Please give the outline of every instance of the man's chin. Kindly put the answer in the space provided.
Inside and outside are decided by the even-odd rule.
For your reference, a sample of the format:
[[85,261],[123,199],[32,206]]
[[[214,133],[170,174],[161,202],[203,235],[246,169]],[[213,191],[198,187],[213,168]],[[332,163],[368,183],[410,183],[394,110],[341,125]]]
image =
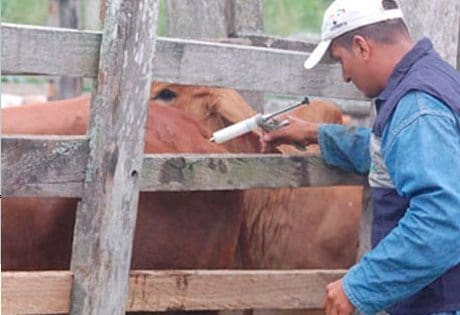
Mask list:
[[359,89],[363,94],[365,97],[373,99],[371,98],[373,98],[377,97],[379,94],[379,92],[368,91],[364,91],[360,89]]

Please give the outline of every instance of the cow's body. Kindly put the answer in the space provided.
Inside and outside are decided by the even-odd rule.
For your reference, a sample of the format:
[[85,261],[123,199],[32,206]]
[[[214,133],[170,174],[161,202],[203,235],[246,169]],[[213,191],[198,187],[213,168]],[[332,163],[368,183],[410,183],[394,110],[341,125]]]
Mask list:
[[[237,240],[240,261],[237,267],[248,268],[346,268],[355,261],[361,198],[359,188],[347,187],[335,188],[271,189],[254,189],[243,192],[140,193],[132,266],[136,269],[191,268],[230,268],[236,266],[234,262]],[[259,152],[259,141],[257,131],[220,146],[208,142],[213,131],[256,114],[234,90],[154,84],[147,122],[145,153],[191,152],[202,153]],[[2,270],[31,270],[68,269],[69,264],[76,199],[52,199],[4,198],[2,202]],[[8,134],[84,134],[88,124],[89,96],[73,100],[2,110],[2,132]],[[340,116],[326,104],[315,103],[292,114],[311,120],[341,123]],[[279,147],[278,152],[300,153],[289,147]],[[180,110],[155,105],[175,106]]]
[[[144,193],[140,194],[132,264],[133,269],[195,268],[228,268],[232,267],[241,221],[241,209],[242,193],[237,191],[218,192]],[[69,268],[73,229],[77,200],[58,198],[3,198],[2,203],[2,270],[56,270]],[[85,101],[70,102],[66,101],[40,105],[31,105],[24,109],[12,108],[2,111],[2,133],[10,134],[85,134],[88,115],[88,97]],[[146,153],[187,152],[214,153],[226,153],[225,149],[209,142],[205,136],[206,131],[179,110],[151,105],[149,109],[145,149]],[[67,132],[65,126],[72,127],[72,132]],[[47,119],[46,113],[55,119]],[[21,123],[21,117],[28,118]]]

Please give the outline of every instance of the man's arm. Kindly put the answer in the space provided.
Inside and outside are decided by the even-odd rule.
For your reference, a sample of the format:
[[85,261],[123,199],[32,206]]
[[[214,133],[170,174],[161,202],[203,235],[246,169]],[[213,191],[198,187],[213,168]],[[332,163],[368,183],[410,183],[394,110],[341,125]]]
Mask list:
[[326,164],[338,167],[344,170],[357,173],[361,175],[365,175],[369,172],[370,164],[369,144],[371,132],[369,128],[358,128],[334,124],[323,124],[313,123],[292,117],[289,117],[290,124],[264,135],[261,141],[262,151],[269,151],[269,148],[275,146],[282,144],[290,144],[295,143],[303,145],[314,144],[319,143],[322,156]]
[[320,124],[318,131],[318,141],[323,158],[328,165],[335,166],[347,171],[357,173],[361,175],[366,175],[369,173],[370,163],[370,159],[369,146],[371,131],[369,128],[359,128],[340,125],[328,124]]

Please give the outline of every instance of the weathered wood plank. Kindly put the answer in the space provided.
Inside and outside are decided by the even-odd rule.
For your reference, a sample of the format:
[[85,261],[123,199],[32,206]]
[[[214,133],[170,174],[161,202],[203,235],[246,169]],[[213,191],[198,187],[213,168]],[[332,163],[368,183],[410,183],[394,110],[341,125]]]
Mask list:
[[1,54],[2,74],[25,74],[66,75],[78,77],[96,77],[99,60],[99,50],[101,42],[101,33],[97,32],[81,31],[47,27],[41,27],[22,25],[6,24],[2,23],[1,30],[2,35],[1,40]]
[[457,61],[460,53],[458,49],[459,45],[460,5],[459,0],[439,0],[435,1],[429,0],[405,0],[400,2],[401,7],[413,37],[417,40],[427,35],[433,42],[435,47],[442,57],[455,67],[457,66]]
[[[226,0],[232,8],[232,13],[230,19],[231,20],[228,35],[239,33],[250,33],[259,34],[263,33],[263,27],[264,13],[262,0]],[[265,93],[261,92],[256,92],[241,90],[239,92],[249,105],[250,104],[256,112],[264,113]]]
[[72,281],[72,273],[69,271],[53,271],[31,272],[6,272],[2,271],[1,277],[2,281],[2,304],[1,309],[3,314],[57,314],[68,313],[70,302],[70,296]]
[[227,0],[215,0],[211,1],[205,0],[196,0],[192,1],[186,0],[166,0],[167,24],[168,35],[174,37],[192,39],[222,37],[226,37],[229,32],[229,20],[221,17],[228,14],[231,9]]
[[219,42],[227,43],[231,44],[244,45],[258,47],[272,48],[277,49],[298,51],[305,52],[311,52],[318,45],[317,41],[304,41],[284,38],[262,34],[257,34],[237,33],[236,35],[226,39],[219,39]]
[[342,185],[362,185],[363,178],[325,165],[320,156],[293,156],[244,154],[246,155],[209,155],[205,156],[195,155],[186,155],[181,157],[172,155],[147,155],[144,159],[142,186],[142,191],[165,190],[169,191],[192,190],[217,190],[257,188],[296,187]]
[[89,145],[90,149],[82,199],[77,209],[71,263],[71,269],[74,275],[70,313],[72,315],[125,314],[125,304],[128,294],[128,280],[137,211],[145,127],[155,49],[158,0],[112,0],[107,2],[105,14],[97,87],[91,102],[89,133]]
[[263,33],[264,25],[264,17],[263,0],[232,0],[233,8],[233,21],[232,26],[229,33],[231,34],[246,33],[259,34]]
[[[250,154],[203,155],[193,154],[182,155],[164,154],[144,155],[141,179],[141,191],[218,190],[288,187],[299,187],[362,184],[363,178],[325,165],[319,156],[288,156],[261,154]],[[89,149],[88,140],[84,137],[2,136],[2,191],[4,196],[71,197],[82,197],[85,169]]]
[[[157,41],[156,54],[154,59],[153,78],[162,81],[189,84],[228,87],[243,90],[269,92],[286,95],[300,95],[323,96],[354,99],[365,99],[352,85],[343,83],[340,66],[336,65],[321,64],[313,70],[307,72],[302,66],[309,53],[303,52],[225,44],[162,38]],[[96,77],[99,46],[101,39],[100,33],[18,26],[2,25],[2,74],[35,74],[56,75],[65,74],[73,76]]]
[[326,285],[344,275],[345,270],[305,270],[271,271],[264,270],[256,271],[241,271],[235,270],[221,271],[204,271],[140,271],[132,273],[130,281],[130,296],[127,303],[127,309],[134,311],[172,310],[231,309],[257,309],[264,308],[285,309],[302,308],[306,309],[322,307]]
[[[266,308],[289,309],[300,308],[304,309],[321,308],[326,284],[343,276],[345,270],[299,270],[277,271],[264,270],[254,271],[230,270],[213,270],[177,271],[132,271],[129,278],[129,295],[126,301],[126,310],[131,311],[197,310],[212,309],[262,309]],[[66,271],[52,272],[2,272],[2,313],[7,314],[28,314],[35,313],[44,314],[67,313],[70,305],[69,300],[72,274]]]
[[[217,0],[213,1],[199,0],[195,1],[179,0],[167,0],[166,4],[168,31],[168,37],[193,39],[196,40],[211,40],[217,38],[226,38],[235,32],[236,28],[240,31],[262,32],[263,18],[262,4],[260,0],[253,0],[249,1],[245,0]],[[239,92],[247,102],[258,112],[263,112],[264,93],[245,91],[240,90]],[[194,15],[189,13],[194,11]]]
[[1,162],[2,166],[2,195],[7,196],[45,196],[68,197],[80,197],[82,193],[82,187],[85,176],[85,168],[89,151],[88,142],[84,136],[45,136],[2,136],[1,144],[2,148]]
[[[81,5],[80,0],[48,0],[48,14],[52,14],[48,21],[48,25],[54,27],[58,27],[74,29],[81,29],[81,15],[80,9]],[[54,84],[55,95],[50,95],[50,100],[56,100],[74,97],[81,95],[83,86],[83,82],[82,78],[74,78],[65,75],[50,81]]]

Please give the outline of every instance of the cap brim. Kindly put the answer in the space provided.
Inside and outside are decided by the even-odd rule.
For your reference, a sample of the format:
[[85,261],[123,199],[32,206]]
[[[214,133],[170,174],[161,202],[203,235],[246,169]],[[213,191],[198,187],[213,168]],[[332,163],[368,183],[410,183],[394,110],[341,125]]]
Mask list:
[[304,64],[305,69],[311,69],[317,65],[321,60],[327,51],[330,45],[331,41],[332,40],[324,40],[326,41],[321,41],[307,59]]

